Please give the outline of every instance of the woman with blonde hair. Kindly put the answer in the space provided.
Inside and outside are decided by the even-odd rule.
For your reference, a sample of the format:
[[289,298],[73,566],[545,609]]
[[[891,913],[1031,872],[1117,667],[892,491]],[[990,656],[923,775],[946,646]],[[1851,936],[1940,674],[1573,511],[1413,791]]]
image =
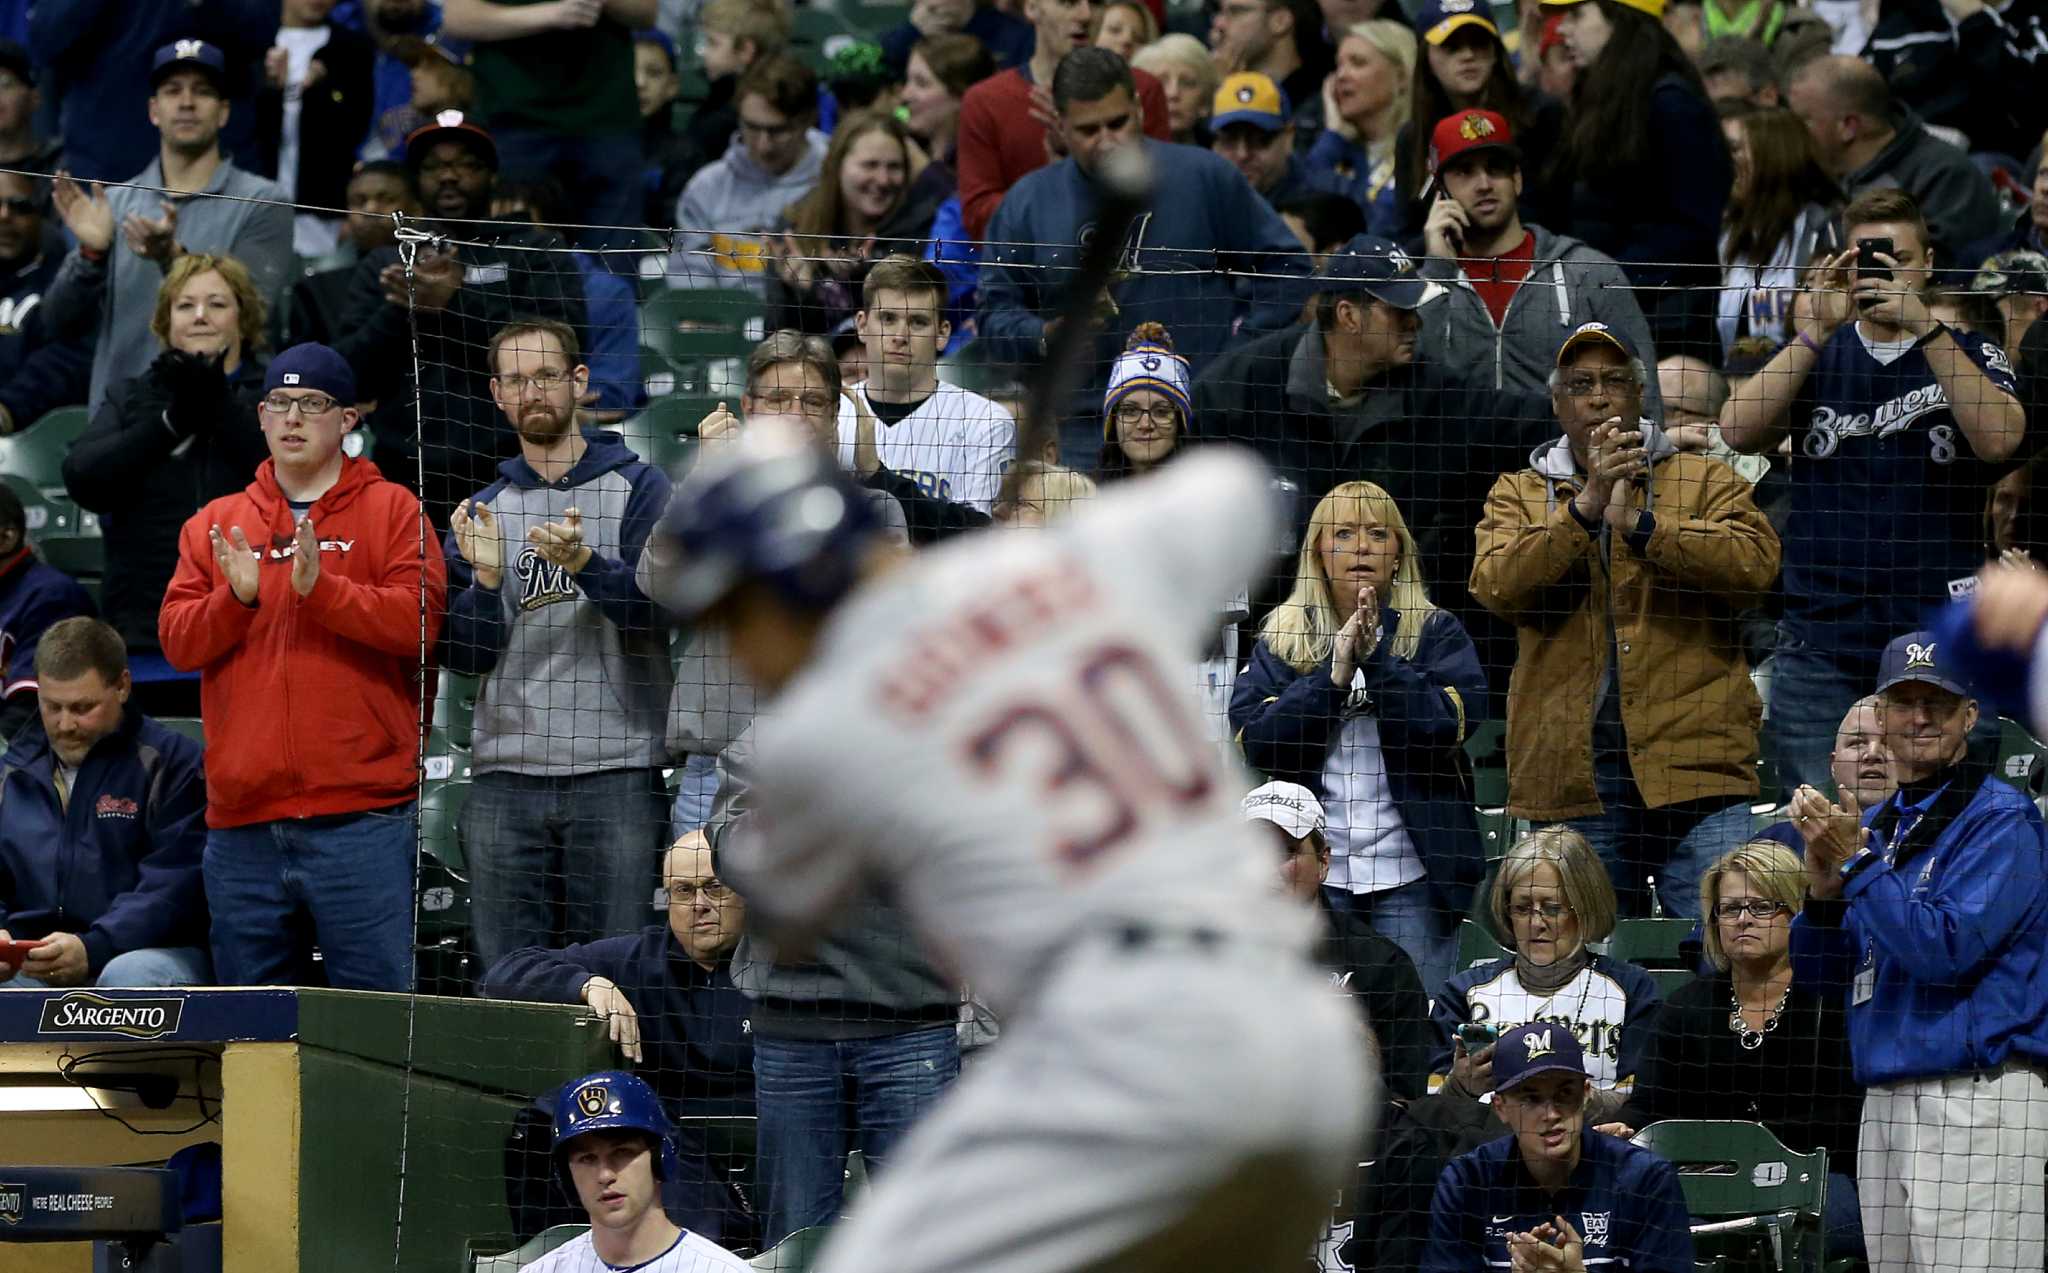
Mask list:
[[1153,75],[1160,82],[1166,98],[1170,141],[1184,144],[1207,145],[1204,126],[1212,108],[1213,98],[1222,78],[1207,47],[1194,37],[1183,33],[1169,33],[1142,47],[1130,61],[1133,67]]
[[1442,986],[1455,964],[1456,931],[1484,869],[1463,745],[1469,724],[1486,718],[1486,683],[1472,642],[1456,616],[1433,605],[1422,581],[1416,543],[1395,501],[1379,486],[1359,480],[1335,487],[1315,506],[1300,551],[1293,590],[1266,618],[1249,664],[1236,681],[1229,716],[1249,763],[1274,779],[1299,783],[1319,793],[1326,810],[1332,861],[1324,900],[1362,918],[1409,953],[1428,991]]
[[1753,840],[1720,857],[1703,877],[1700,885],[1706,953],[1714,968],[1675,991],[1660,1012],[1637,1084],[1620,1118],[1635,1128],[1666,1119],[1740,1119],[1760,1122],[1794,1152],[1828,1151],[1827,1258],[1864,1255],[1855,1178],[1862,1094],[1853,1077],[1845,1013],[1839,989],[1797,981],[1790,953],[1790,926],[1805,904],[1806,872],[1799,858],[1774,840]]
[[1324,129],[1305,158],[1308,167],[1333,179],[1337,192],[1349,195],[1366,210],[1369,234],[1399,236],[1406,220],[1397,183],[1397,140],[1411,108],[1411,86],[1419,55],[1417,38],[1408,24],[1379,17],[1346,27],[1336,48],[1336,66],[1324,83]]
[[1591,945],[1612,935],[1617,919],[1616,895],[1604,864],[1584,837],[1565,825],[1551,825],[1527,833],[1504,856],[1489,894],[1488,909],[1496,928],[1512,945],[1512,955],[1476,965],[1451,978],[1432,1005],[1440,1045],[1432,1072],[1444,1077],[1442,1092],[1476,1099],[1492,1091],[1492,1040],[1515,1026],[1546,1020],[1571,1029],[1583,1048],[1593,1089],[1586,1122],[1610,1127],[1642,1064],[1661,996],[1645,969],[1595,952]]

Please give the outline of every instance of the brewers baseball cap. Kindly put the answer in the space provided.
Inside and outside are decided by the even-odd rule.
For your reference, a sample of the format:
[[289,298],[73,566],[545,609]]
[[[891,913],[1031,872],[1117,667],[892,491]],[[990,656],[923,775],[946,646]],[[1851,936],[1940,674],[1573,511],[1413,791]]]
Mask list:
[[1491,1063],[1495,1091],[1505,1091],[1537,1075],[1552,1072],[1565,1072],[1585,1076],[1586,1071],[1582,1049],[1570,1027],[1548,1022],[1538,1022],[1515,1027],[1503,1033],[1495,1045]]
[[1428,0],[1417,14],[1415,24],[1418,34],[1431,45],[1442,45],[1454,31],[1466,26],[1477,26],[1498,40],[1500,34],[1488,11],[1488,5],[1481,0]]
[[1398,309],[1413,310],[1440,294],[1442,289],[1421,276],[1409,255],[1388,239],[1362,233],[1352,239],[1325,263],[1320,291],[1362,291]]
[[1519,163],[1520,154],[1507,119],[1496,112],[1483,109],[1469,109],[1457,112],[1438,121],[1432,131],[1429,152],[1429,171],[1433,177],[1445,166],[1469,155],[1491,152],[1504,153]]
[[1972,285],[1975,290],[1991,294],[1995,298],[2022,295],[2048,295],[2048,255],[2023,249],[2002,252],[1988,259],[1975,276]]
[[323,344],[308,342],[290,347],[279,354],[269,364],[264,387],[265,395],[280,388],[301,388],[326,393],[344,406],[353,406],[356,401],[356,381],[351,367],[335,350]]
[[462,111],[450,109],[439,112],[432,121],[415,130],[407,136],[405,144],[405,159],[408,169],[417,172],[430,148],[438,142],[453,140],[465,143],[494,171],[498,168],[498,153],[492,137],[481,127],[469,121]]
[[[1666,6],[1666,0],[1616,0],[1620,4],[1637,10],[1661,22]],[[1548,8],[1563,8],[1575,4],[1586,2],[1586,0],[1539,0],[1542,6]]]
[[1296,840],[1326,830],[1326,816],[1320,802],[1313,792],[1301,785],[1282,781],[1271,781],[1255,789],[1245,796],[1240,806],[1241,815],[1248,821],[1262,820],[1272,823]]
[[1604,323],[1593,321],[1580,324],[1559,347],[1555,360],[1555,367],[1562,368],[1570,356],[1579,349],[1592,345],[1606,345],[1618,351],[1627,359],[1635,359],[1636,353],[1623,336]]
[[1212,133],[1232,124],[1250,124],[1268,132],[1277,132],[1286,127],[1291,116],[1289,101],[1284,91],[1266,74],[1255,72],[1241,72],[1225,77],[1213,97],[1210,124]]
[[195,38],[175,40],[155,50],[149,82],[152,93],[174,72],[184,69],[196,69],[204,72],[217,88],[224,88],[226,81],[226,64],[223,52],[211,43]]
[[1970,697],[1962,676],[1943,653],[1943,645],[1932,632],[1921,630],[1898,637],[1888,644],[1881,658],[1877,692],[1882,693],[1899,684],[1916,681],[1934,685],[1956,695]]

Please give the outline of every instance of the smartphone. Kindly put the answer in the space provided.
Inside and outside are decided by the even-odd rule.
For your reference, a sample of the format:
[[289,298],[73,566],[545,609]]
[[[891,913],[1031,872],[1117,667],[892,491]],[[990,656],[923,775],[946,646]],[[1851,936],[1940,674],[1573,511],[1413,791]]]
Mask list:
[[1887,236],[1857,239],[1857,255],[1856,274],[1858,278],[1869,278],[1888,281],[1893,278],[1892,270],[1877,260],[1878,253],[1896,257],[1895,241]]
[[[1464,247],[1463,229],[1453,224],[1445,227],[1446,238],[1454,249],[1461,253]],[[1449,200],[1450,196],[1446,194],[1440,194],[1436,196],[1441,200]]]
[[29,952],[44,944],[42,941],[10,941],[0,941],[0,962],[17,968],[26,962]]
[[1474,1054],[1494,1044],[1498,1037],[1498,1031],[1490,1023],[1479,1021],[1469,1021],[1461,1024],[1457,1029],[1456,1037],[1463,1044],[1467,1054]]

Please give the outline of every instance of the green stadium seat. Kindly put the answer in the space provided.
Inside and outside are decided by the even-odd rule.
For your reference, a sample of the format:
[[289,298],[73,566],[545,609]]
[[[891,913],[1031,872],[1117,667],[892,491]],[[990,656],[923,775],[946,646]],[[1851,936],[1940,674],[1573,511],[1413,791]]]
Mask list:
[[745,289],[663,287],[645,301],[641,308],[641,344],[675,364],[746,356],[766,334],[765,306],[761,297]]
[[204,745],[205,739],[203,721],[195,717],[158,717],[158,723],[175,732]]
[[1681,950],[1681,943],[1692,931],[1696,921],[1680,918],[1639,918],[1619,920],[1607,944],[1607,955],[1617,960],[1636,963],[1647,968],[1687,969],[1687,962]]
[[71,445],[84,430],[89,420],[89,410],[82,406],[55,409],[45,414],[26,430],[0,439],[0,474],[25,478],[36,486],[63,488],[62,463]]
[[542,1232],[514,1251],[498,1254],[472,1254],[470,1266],[471,1273],[517,1273],[588,1231],[589,1225],[568,1224],[552,1227]]
[[1672,1120],[1653,1124],[1636,1135],[1635,1143],[1667,1159],[1677,1168],[1695,1233],[1696,1264],[1715,1269],[1731,1268],[1755,1252],[1761,1237],[1781,1273],[1820,1273],[1824,1266],[1824,1214],[1827,1162],[1824,1148],[1805,1154],[1791,1152],[1765,1127],[1754,1122]]
[[2000,718],[2001,732],[1996,773],[2007,782],[2031,795],[2043,795],[2044,775],[2048,775],[2048,749],[2021,724],[2008,718]]
[[104,542],[97,515],[79,507],[69,496],[59,476],[54,485],[37,482],[16,473],[0,473],[0,481],[13,490],[23,505],[30,543],[46,563],[78,579],[97,578],[104,571]]
[[824,1226],[812,1226],[790,1234],[774,1247],[748,1260],[749,1267],[762,1273],[807,1273],[815,1261],[828,1231]]
[[1458,933],[1457,968],[1462,971],[1479,964],[1507,957],[1512,953],[1501,946],[1489,928],[1472,919],[1466,919],[1460,922]]
[[435,701],[429,741],[429,754],[445,754],[450,750],[468,752],[473,745],[473,717],[480,686],[480,678],[444,671],[440,675],[439,689]]
[[1645,970],[1657,987],[1662,998],[1668,1000],[1679,989],[1695,979],[1696,974],[1689,970],[1680,968],[1650,968]]
[[424,854],[458,872],[466,870],[466,864],[458,832],[460,815],[467,798],[469,784],[465,779],[423,781],[419,805],[421,843]]
[[1498,863],[1513,844],[1515,836],[1516,820],[1509,815],[1504,808],[1476,807],[1475,814],[1488,864]]

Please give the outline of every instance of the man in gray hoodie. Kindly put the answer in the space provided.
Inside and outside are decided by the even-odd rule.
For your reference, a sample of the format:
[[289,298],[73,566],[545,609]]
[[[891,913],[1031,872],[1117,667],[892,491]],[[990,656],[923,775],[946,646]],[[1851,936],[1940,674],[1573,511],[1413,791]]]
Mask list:
[[[1459,110],[1435,124],[1432,139],[1431,201],[1425,224],[1423,276],[1444,285],[1448,294],[1424,310],[1419,352],[1437,365],[1460,368],[1476,378],[1489,373],[1493,389],[1543,394],[1559,350],[1580,323],[1602,322],[1643,353],[1647,365],[1654,365],[1649,329],[1625,274],[1612,259],[1581,241],[1523,222],[1518,205],[1523,186],[1520,154],[1507,120],[1493,111]],[[1654,379],[1647,385],[1647,408],[1654,417],[1662,410]]]
[[784,53],[759,60],[742,75],[735,91],[738,131],[723,157],[700,170],[686,185],[676,211],[677,236],[668,279],[673,286],[765,288],[765,267],[782,242],[774,232],[788,206],[804,196],[818,180],[828,140],[814,129],[818,83],[810,69]]
[[476,708],[472,790],[459,828],[473,884],[473,923],[482,967],[512,950],[535,945],[555,948],[638,931],[649,921],[659,855],[667,840],[663,783],[664,725],[672,678],[665,627],[634,579],[640,553],[669,500],[669,478],[607,433],[575,430],[576,402],[589,383],[572,328],[551,319],[507,323],[490,343],[491,396],[519,433],[521,455],[500,464],[500,479],[454,510],[445,550],[451,574],[445,665],[457,672],[485,677]]

